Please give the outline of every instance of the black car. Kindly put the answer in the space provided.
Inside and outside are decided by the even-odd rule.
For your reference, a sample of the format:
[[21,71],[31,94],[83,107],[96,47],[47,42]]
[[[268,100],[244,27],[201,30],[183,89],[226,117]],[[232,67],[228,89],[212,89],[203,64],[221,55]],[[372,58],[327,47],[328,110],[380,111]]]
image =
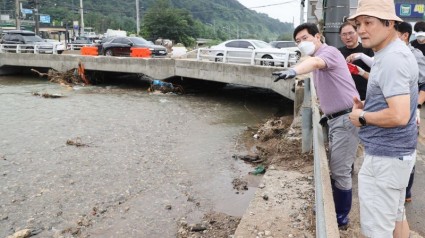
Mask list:
[[[56,46],[57,53],[60,54],[65,50],[65,46],[63,43],[54,41],[47,41],[43,39],[31,31],[25,30],[11,30],[6,32],[5,32],[1,40],[2,45],[3,44],[16,45],[20,44],[21,45],[26,45],[21,47],[25,52],[33,52],[35,44],[36,46],[37,44],[39,53],[53,53],[53,50]],[[17,48],[12,46],[7,46],[7,48]]]
[[116,37],[109,41],[102,44],[101,51],[99,55],[112,56],[130,56],[131,48],[148,48],[151,52],[152,57],[163,57],[167,56],[167,51],[165,47],[158,45],[154,45],[151,43],[140,37]]

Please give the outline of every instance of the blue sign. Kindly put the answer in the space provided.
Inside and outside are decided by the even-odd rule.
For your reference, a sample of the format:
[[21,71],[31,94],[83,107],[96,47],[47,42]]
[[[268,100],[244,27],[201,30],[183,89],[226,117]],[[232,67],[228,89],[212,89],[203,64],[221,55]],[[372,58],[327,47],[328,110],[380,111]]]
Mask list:
[[50,23],[51,22],[50,15],[40,15],[40,22],[43,23]]
[[412,4],[396,3],[396,15],[402,18],[423,18],[424,16],[425,8],[425,4]]
[[33,13],[32,9],[26,9],[22,8],[21,11],[22,13],[27,14],[33,14]]

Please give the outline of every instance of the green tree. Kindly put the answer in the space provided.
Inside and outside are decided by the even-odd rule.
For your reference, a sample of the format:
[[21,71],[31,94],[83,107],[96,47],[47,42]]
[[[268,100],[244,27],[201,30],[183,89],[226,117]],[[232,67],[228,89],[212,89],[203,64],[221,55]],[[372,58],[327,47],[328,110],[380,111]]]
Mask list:
[[148,9],[145,15],[143,23],[143,32],[148,34],[147,38],[154,38],[154,39],[159,37],[171,39],[177,43],[182,43],[187,46],[193,45],[194,38],[198,36],[199,31],[200,27],[198,22],[193,19],[189,11],[183,9],[173,8],[170,4],[168,0],[158,0],[152,7]]

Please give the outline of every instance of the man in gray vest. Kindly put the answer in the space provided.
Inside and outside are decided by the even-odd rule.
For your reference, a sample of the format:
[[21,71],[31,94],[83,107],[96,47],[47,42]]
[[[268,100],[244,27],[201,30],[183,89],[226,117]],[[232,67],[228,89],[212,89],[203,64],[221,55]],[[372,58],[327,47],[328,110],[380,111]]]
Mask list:
[[358,98],[354,98],[354,107],[349,116],[352,123],[356,126],[360,127],[359,136],[365,148],[364,161],[358,175],[360,210],[360,219],[362,234],[368,237],[408,237],[410,233],[404,210],[405,192],[409,177],[416,159],[417,130],[416,119],[416,111],[418,96],[418,65],[414,56],[406,44],[399,39],[395,25],[402,21],[395,13],[394,1],[384,0],[359,0],[356,14],[348,18],[357,26],[357,31],[364,47],[373,49],[375,56],[370,72],[365,102],[361,102]]

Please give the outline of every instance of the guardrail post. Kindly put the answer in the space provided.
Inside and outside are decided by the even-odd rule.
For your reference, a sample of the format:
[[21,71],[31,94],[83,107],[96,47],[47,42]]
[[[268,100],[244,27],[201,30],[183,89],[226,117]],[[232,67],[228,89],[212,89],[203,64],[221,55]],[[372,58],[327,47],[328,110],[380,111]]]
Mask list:
[[311,97],[311,91],[310,78],[306,78],[305,80],[304,78],[304,97],[302,109],[302,153],[304,153],[308,152],[312,150],[312,137],[313,139],[312,133],[313,135],[312,128],[312,118]]
[[223,61],[221,62],[226,63],[227,62],[226,58],[227,60],[227,50],[224,50],[223,57]]
[[255,65],[255,58],[256,54],[255,50],[253,50],[251,56],[251,65]]
[[289,64],[289,53],[290,52],[286,51],[284,64],[284,68],[287,68]]
[[197,61],[200,61],[201,58],[200,53],[201,55],[201,50],[202,49],[198,48],[197,53]]

